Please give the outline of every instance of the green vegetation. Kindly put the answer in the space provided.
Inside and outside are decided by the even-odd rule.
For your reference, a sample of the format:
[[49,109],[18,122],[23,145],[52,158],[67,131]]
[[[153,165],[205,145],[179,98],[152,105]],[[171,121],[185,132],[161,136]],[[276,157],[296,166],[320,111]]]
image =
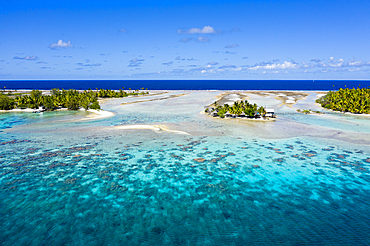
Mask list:
[[27,108],[36,109],[43,105],[48,110],[53,110],[56,108],[67,108],[70,110],[77,110],[82,107],[86,110],[90,108],[93,109],[100,109],[100,106],[98,102],[98,98],[118,98],[137,95],[149,94],[146,92],[137,90],[128,92],[124,91],[121,89],[118,91],[101,89],[94,91],[90,89],[79,93],[77,90],[60,90],[55,88],[50,91],[50,95],[43,95],[40,90],[32,90],[29,95],[11,95],[10,93],[7,95],[0,93],[0,109],[8,110],[16,108],[22,109]]
[[336,111],[356,113],[359,114],[364,114],[362,113],[369,114],[370,112],[370,89],[366,88],[348,89],[349,88],[343,89],[342,88],[337,91],[330,91],[324,96],[316,100],[317,103],[321,104],[322,107]]
[[6,110],[13,109],[14,107],[14,99],[10,97],[8,97],[8,96],[1,93],[0,94],[0,110]]
[[[227,113],[228,113],[235,116],[239,116],[243,115],[247,117],[254,117],[259,116],[257,115],[263,116],[267,113],[264,107],[260,106],[259,108],[257,104],[251,104],[246,100],[244,101],[236,102],[231,106],[227,104],[225,104],[222,106],[218,106],[216,101],[213,105],[215,106],[215,112],[216,110],[218,116],[222,118],[224,118]],[[206,113],[210,110],[206,109]]]

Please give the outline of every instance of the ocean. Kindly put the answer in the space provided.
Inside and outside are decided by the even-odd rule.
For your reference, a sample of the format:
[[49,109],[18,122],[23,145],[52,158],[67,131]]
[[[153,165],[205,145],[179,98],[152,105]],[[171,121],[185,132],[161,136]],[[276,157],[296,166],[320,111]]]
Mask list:
[[[190,89],[196,91],[172,91],[162,94],[139,97],[110,99],[102,103],[102,108],[116,115],[106,118],[93,118],[93,114],[83,111],[74,112],[68,111],[34,113],[0,113],[0,245],[215,245],[370,245],[370,118],[365,116],[338,114],[311,115],[297,114],[283,114],[274,121],[257,122],[234,119],[221,120],[204,115],[204,108],[222,95],[221,87],[238,89],[226,82],[216,85],[206,80],[201,86],[192,80],[192,85],[181,82],[166,89]],[[252,103],[274,108],[277,113],[294,113],[298,109],[324,110],[314,103],[319,93],[309,90],[298,95],[284,92],[262,93],[239,92]],[[92,81],[75,82],[58,81],[26,82],[5,85],[8,89],[25,88],[49,89],[54,87],[84,89],[95,86],[114,89],[125,87],[146,86],[150,89],[163,89],[168,81],[134,82],[130,85],[127,81],[113,82]],[[287,90],[288,82],[275,88],[269,87],[264,89]],[[286,104],[281,99],[295,100],[295,104]],[[303,81],[299,86],[295,85],[294,90],[303,90]],[[258,85],[251,85],[251,89],[262,90]],[[328,90],[333,88],[318,87],[314,90]],[[197,91],[201,88],[221,91]]]
[[76,89],[80,90],[100,88],[107,89],[122,89],[123,86],[126,89],[134,89],[147,88],[151,90],[308,90],[335,90],[346,87],[349,88],[366,87],[370,87],[370,80],[16,80],[12,81],[0,81],[0,88],[17,89],[39,89],[48,90],[53,88]]

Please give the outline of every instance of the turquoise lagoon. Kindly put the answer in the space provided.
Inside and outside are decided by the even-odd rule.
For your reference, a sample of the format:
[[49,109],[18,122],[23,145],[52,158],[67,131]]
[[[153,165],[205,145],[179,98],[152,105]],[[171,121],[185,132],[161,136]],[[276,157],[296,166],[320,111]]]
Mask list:
[[[232,119],[222,120],[209,117],[201,113],[205,106],[213,102],[223,92],[215,91],[172,91],[166,94],[144,97],[107,100],[101,107],[116,114],[111,118],[85,120],[88,112],[54,112],[41,114],[0,113],[0,245],[7,245],[370,245],[370,118],[365,116],[343,115],[280,115],[276,122],[261,122]],[[309,92],[309,96],[293,105],[284,105],[272,96],[263,97],[246,93],[251,101],[274,108],[278,112],[295,112],[296,108],[319,110],[314,103],[316,92]],[[168,127],[161,130],[139,129],[142,125],[159,125]],[[136,125],[138,129],[121,129],[116,126]]]

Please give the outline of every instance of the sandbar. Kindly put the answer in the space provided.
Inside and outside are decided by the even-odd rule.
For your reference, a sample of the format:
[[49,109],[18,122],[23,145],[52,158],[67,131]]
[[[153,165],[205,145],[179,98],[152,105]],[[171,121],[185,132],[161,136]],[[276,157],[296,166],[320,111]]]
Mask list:
[[170,132],[178,134],[186,135],[190,135],[189,133],[182,131],[175,130],[171,130],[165,125],[119,125],[121,126],[116,126],[113,128],[118,129],[126,130],[133,129],[145,129],[152,130],[159,133],[160,132]]

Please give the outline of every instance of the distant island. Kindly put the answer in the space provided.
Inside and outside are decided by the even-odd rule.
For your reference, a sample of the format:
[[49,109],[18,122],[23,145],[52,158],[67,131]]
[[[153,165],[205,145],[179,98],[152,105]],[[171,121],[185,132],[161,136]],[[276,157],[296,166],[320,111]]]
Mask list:
[[244,118],[251,118],[271,117],[275,117],[274,110],[270,109],[266,110],[263,106],[258,107],[258,104],[251,104],[246,100],[242,101],[236,102],[231,106],[225,102],[223,105],[218,105],[217,101],[210,106],[205,109],[206,113],[213,117],[228,118],[237,118],[235,117]]
[[359,114],[370,114],[370,88],[359,88],[355,89],[341,88],[337,91],[329,91],[327,94],[316,100],[316,103],[319,103],[322,107],[336,111],[345,112],[349,112]]
[[86,110],[91,109],[101,109],[97,98],[121,98],[129,96],[134,96],[147,94],[149,93],[142,88],[141,90],[131,90],[130,88],[128,92],[121,89],[117,91],[113,90],[99,89],[96,88],[96,92],[90,89],[82,92],[72,89],[66,90],[57,88],[53,88],[49,93],[43,94],[43,92],[39,90],[33,90],[29,93],[17,93],[17,91],[7,91],[7,95],[5,90],[0,93],[0,110],[25,109],[35,109],[49,110],[51,111],[57,109],[66,108],[69,110],[78,110],[82,108]]

